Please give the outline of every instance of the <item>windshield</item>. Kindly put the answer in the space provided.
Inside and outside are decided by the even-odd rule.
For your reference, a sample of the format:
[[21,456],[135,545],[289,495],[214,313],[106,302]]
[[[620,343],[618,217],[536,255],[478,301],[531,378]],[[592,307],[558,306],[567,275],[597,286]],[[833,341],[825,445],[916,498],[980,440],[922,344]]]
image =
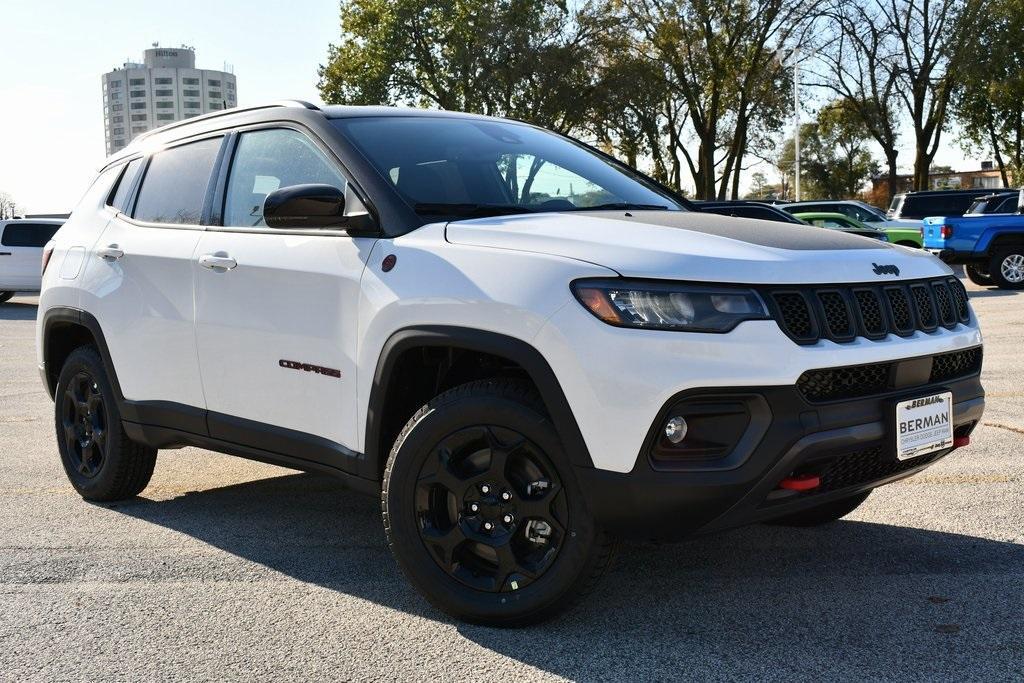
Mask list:
[[439,215],[459,217],[592,209],[625,209],[684,210],[681,202],[638,175],[558,135],[523,124],[498,121],[418,116],[414,117],[373,117],[338,119],[333,122],[369,160],[382,176],[390,180],[401,197],[421,215]]
[[901,194],[896,194],[898,195],[894,195],[890,205],[888,209],[887,216],[891,218],[899,215],[899,210],[905,195]]
[[849,205],[854,208],[854,216],[859,220],[866,223],[883,222],[887,220],[886,216],[880,211],[874,207],[862,202],[853,202]]

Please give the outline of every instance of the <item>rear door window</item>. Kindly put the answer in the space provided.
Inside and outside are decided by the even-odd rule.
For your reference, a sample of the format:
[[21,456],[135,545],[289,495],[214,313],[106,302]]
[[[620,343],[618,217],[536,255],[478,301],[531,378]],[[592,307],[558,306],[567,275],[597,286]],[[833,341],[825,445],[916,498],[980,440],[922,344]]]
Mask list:
[[173,147],[153,155],[145,172],[133,214],[134,218],[141,221],[170,224],[199,224],[212,174],[223,138],[217,137]]
[[2,238],[0,238],[0,245],[7,247],[23,247],[42,248],[53,236],[59,228],[59,225],[36,223],[9,223],[3,231]]

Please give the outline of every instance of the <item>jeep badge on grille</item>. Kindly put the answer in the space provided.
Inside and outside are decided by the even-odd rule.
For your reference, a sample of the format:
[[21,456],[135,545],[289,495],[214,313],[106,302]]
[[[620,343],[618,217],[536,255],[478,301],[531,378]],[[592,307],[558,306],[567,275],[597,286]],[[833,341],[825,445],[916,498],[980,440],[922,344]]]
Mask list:
[[895,265],[888,264],[882,265],[873,262],[873,272],[877,275],[890,275],[899,276],[900,272],[899,268]]

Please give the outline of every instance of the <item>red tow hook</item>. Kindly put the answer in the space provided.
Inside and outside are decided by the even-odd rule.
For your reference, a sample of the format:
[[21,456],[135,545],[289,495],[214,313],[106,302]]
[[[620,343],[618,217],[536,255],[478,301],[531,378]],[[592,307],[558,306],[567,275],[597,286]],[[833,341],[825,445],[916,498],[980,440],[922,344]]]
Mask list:
[[953,441],[953,448],[959,448],[968,446],[970,443],[970,436],[963,436],[959,437],[955,437]]
[[779,482],[778,488],[795,491],[807,491],[812,490],[820,486],[821,482],[820,476],[812,474],[804,474],[785,478]]

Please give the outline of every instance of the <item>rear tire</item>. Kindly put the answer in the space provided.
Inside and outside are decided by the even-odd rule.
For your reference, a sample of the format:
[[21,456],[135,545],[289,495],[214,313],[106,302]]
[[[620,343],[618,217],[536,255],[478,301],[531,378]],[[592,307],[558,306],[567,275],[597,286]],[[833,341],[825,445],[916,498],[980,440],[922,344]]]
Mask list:
[[838,520],[854,511],[867,499],[871,492],[870,490],[865,492],[814,507],[789,515],[770,520],[766,523],[770,525],[802,527],[810,527],[830,523]]
[[570,606],[593,588],[611,560],[612,542],[589,515],[565,451],[537,393],[527,383],[495,378],[461,385],[434,398],[411,418],[396,439],[385,470],[382,493],[383,519],[391,550],[407,578],[434,606],[460,620],[503,627],[539,622]]
[[84,499],[99,502],[113,501],[134,497],[146,487],[154,470],[157,453],[155,449],[131,441],[123,429],[115,395],[99,354],[93,346],[84,346],[76,349],[69,355],[61,369],[55,392],[55,427],[62,464],[72,485]]
[[964,268],[966,276],[971,282],[980,286],[991,286],[994,284],[993,279],[987,270],[977,264],[967,264]]
[[998,249],[994,252],[989,267],[989,272],[995,285],[1001,289],[1015,290],[1024,288],[1024,246]]
[[14,296],[15,292],[9,291],[0,292],[0,303],[4,303],[10,300]]

